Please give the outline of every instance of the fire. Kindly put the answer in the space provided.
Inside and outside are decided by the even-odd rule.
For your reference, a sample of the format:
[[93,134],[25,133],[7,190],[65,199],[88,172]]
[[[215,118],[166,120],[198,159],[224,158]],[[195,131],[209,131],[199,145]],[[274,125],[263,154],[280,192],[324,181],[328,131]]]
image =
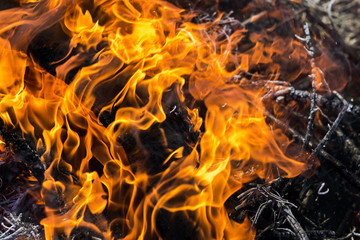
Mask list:
[[[111,0],[75,1],[71,0],[37,1],[21,1],[21,7],[0,11],[0,116],[6,124],[20,129],[23,133],[31,135],[43,151],[42,160],[47,167],[41,193],[46,209],[46,217],[41,222],[45,230],[46,239],[52,239],[63,233],[67,238],[78,228],[87,228],[102,238],[147,239],[161,237],[158,220],[163,211],[186,218],[199,239],[253,239],[255,233],[250,230],[250,223],[247,219],[241,224],[230,220],[224,204],[227,199],[242,187],[244,183],[259,177],[271,180],[280,176],[293,177],[302,172],[305,167],[303,163],[285,156],[284,152],[289,142],[282,133],[267,126],[262,98],[266,89],[247,90],[233,80],[258,64],[272,64],[271,56],[284,51],[281,41],[271,45],[259,42],[251,49],[241,52],[237,50],[246,33],[245,29],[240,27],[230,34],[221,26],[222,14],[212,20],[199,23],[191,22],[196,16],[165,1],[155,0]],[[193,141],[173,149],[168,142],[172,140],[164,128],[158,127],[166,155],[159,167],[162,171],[151,171],[145,166],[154,159],[147,154],[141,134],[164,123],[173,110],[166,106],[168,102],[176,102],[182,106],[190,127],[187,131],[199,137]],[[28,52],[29,45],[36,35],[53,26],[59,26],[69,39],[67,53],[53,64],[55,73],[47,72]],[[301,45],[294,42],[293,58],[304,59],[305,53]],[[131,136],[135,146],[126,146],[119,140]],[[271,73],[274,77],[280,68],[275,63]],[[205,114],[198,111],[199,102],[204,104]],[[105,123],[101,118],[108,115],[112,120]],[[288,82],[294,80],[300,73],[288,78]],[[253,40],[262,36],[254,34]],[[75,76],[69,77],[75,71]]]
[[[6,144],[3,140],[2,136],[0,134],[0,155],[5,152],[6,148]],[[0,161],[2,161],[2,157],[1,156]]]

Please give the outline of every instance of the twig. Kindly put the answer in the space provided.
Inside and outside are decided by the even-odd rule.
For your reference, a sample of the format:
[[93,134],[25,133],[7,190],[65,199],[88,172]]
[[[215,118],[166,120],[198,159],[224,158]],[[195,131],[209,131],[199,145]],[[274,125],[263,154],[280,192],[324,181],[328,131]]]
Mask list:
[[355,232],[355,227],[350,233],[342,237],[336,238],[326,238],[323,240],[342,240],[351,239],[355,239],[352,237],[360,237],[360,233]]
[[32,236],[34,240],[40,240],[39,227],[34,225],[30,223],[24,222],[22,220],[22,216],[20,213],[17,217],[11,213],[10,214],[9,218],[5,217],[3,217],[7,224],[3,223],[1,223],[2,227],[7,230],[3,232],[0,231],[0,239],[5,240],[10,240],[17,239],[20,237],[27,237]]
[[290,225],[295,231],[295,233],[299,240],[309,240],[309,238],[306,233],[292,213],[289,207],[287,206],[285,206],[283,210],[286,214],[286,219],[287,221]]
[[295,235],[299,240],[309,240],[308,236],[304,230],[291,212],[290,207],[296,207],[295,205],[288,201],[282,198],[279,193],[275,192],[271,192],[271,187],[269,186],[258,185],[257,187],[251,188],[239,195],[238,198],[242,203],[235,207],[235,209],[238,210],[242,209],[251,203],[255,201],[263,201],[258,208],[256,213],[252,221],[256,224],[259,218],[263,211],[266,207],[271,206],[279,210],[277,214],[274,210],[275,217],[283,216],[292,228]]
[[[312,94],[307,91],[295,89],[295,88],[291,86],[287,86],[279,90],[267,95],[267,99],[271,97],[275,99],[279,97],[284,97],[284,101],[295,101],[303,103],[307,103],[311,101]],[[323,109],[341,111],[344,104],[343,97],[334,91],[330,94],[325,96],[320,94],[315,93],[316,99],[316,104],[318,107]],[[345,101],[349,106],[347,112],[351,113],[357,117],[360,117],[360,107],[352,104]],[[334,98],[336,95],[338,99]]]
[[307,50],[311,62],[312,72],[310,76],[309,76],[311,80],[312,84],[311,102],[310,109],[310,113],[308,119],[307,129],[305,137],[305,140],[302,147],[302,151],[303,151],[307,148],[309,143],[311,139],[312,133],[314,126],[314,120],[317,112],[316,99],[315,91],[316,91],[315,87],[316,83],[315,84],[316,78],[316,71],[317,67],[315,63],[314,54],[314,48],[311,39],[310,31],[307,22],[304,23],[303,27],[305,35],[305,40],[308,47]]
[[345,139],[344,142],[344,150],[347,155],[351,156],[351,163],[353,164],[354,168],[360,169],[360,149],[356,145],[353,140],[346,136],[344,132],[339,128],[337,128],[336,133],[340,138]]
[[[347,169],[347,167],[342,163],[330,154],[324,150],[320,149],[318,156],[322,158],[324,160],[332,164],[337,167],[333,169],[335,169],[338,171],[343,175],[345,179],[347,179],[350,184],[360,189],[360,178],[356,175]],[[284,123],[268,112],[265,112],[265,115],[277,125],[280,127],[286,132],[294,139],[302,143],[304,142],[304,138],[295,130]],[[310,149],[312,147],[312,143],[310,141],[309,145]]]
[[348,106],[350,105],[346,104],[338,115],[336,119],[333,124],[329,130],[317,146],[312,152],[310,156],[308,157],[307,161],[310,162],[316,156],[317,156],[322,149],[329,140],[333,133],[336,129],[341,121],[348,108]]

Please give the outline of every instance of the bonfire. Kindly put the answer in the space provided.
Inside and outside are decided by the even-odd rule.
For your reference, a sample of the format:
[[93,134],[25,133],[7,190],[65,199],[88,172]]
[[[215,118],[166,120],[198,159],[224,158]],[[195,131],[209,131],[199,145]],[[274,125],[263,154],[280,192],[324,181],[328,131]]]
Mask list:
[[209,0],[205,1],[149,0],[4,0],[0,9],[0,239],[242,239],[359,239],[360,217],[360,147],[359,130],[360,111],[359,96],[360,50],[356,17],[360,8],[359,1]]

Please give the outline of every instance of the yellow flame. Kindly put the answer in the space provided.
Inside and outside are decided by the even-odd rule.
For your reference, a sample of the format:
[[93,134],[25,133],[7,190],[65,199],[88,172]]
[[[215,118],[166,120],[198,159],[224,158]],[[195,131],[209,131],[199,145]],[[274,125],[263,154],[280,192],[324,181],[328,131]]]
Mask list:
[[[271,55],[284,51],[281,45],[268,46],[260,42],[246,52],[239,54],[237,48],[244,35],[245,30],[238,30],[229,36],[219,39],[221,15],[212,22],[197,24],[191,22],[194,15],[167,2],[158,0],[93,0],[93,6],[87,9],[73,0],[44,1],[22,1],[22,3],[36,2],[38,5],[29,5],[0,12],[0,116],[6,124],[18,127],[26,134],[31,134],[38,143],[38,147],[46,149],[41,161],[48,166],[41,192],[46,208],[46,217],[41,222],[45,230],[46,239],[52,239],[63,232],[68,238],[75,228],[86,227],[107,239],[113,238],[112,227],[120,225],[123,239],[147,239],[161,236],[156,220],[161,210],[183,214],[197,230],[199,239],[253,239],[254,235],[247,220],[240,224],[229,219],[224,203],[233,194],[241,188],[244,183],[258,177],[270,180],[280,175],[288,177],[297,176],[303,169],[305,164],[286,157],[283,152],[289,142],[282,133],[275,134],[265,122],[264,107],[261,101],[262,91],[243,90],[238,84],[230,83],[238,75],[258,63],[265,64],[272,63]],[[167,148],[168,156],[163,161],[164,171],[152,174],[143,166],[145,155],[139,154],[137,159],[131,159],[118,139],[130,132],[139,138],[138,133],[166,120],[164,97],[171,89],[175,89],[178,101],[185,106],[185,90],[189,92],[195,101],[204,103],[207,110],[205,118],[201,117],[198,109],[188,106],[185,111],[192,125],[188,132],[196,133],[203,131],[188,153],[184,154],[184,146],[174,149],[170,148],[164,132],[162,147]],[[68,55],[56,63],[56,77],[45,71],[24,52],[35,35],[57,23],[70,38]],[[99,116],[111,112],[115,118],[107,127],[101,123]],[[70,84],[64,83],[70,71],[81,67]],[[284,147],[280,148],[277,143],[278,138],[284,140]],[[81,64],[89,55],[91,62],[85,66]],[[262,36],[256,34],[251,36],[254,41]],[[279,67],[275,65],[272,70],[275,74]],[[62,200],[54,204],[53,198]],[[141,139],[136,139],[138,146]]]

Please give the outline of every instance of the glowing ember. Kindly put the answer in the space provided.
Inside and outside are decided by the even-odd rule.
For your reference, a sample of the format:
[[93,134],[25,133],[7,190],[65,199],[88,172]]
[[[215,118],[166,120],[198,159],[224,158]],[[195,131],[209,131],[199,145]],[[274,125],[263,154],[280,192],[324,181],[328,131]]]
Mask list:
[[[272,56],[288,51],[293,61],[306,62],[306,53],[302,44],[291,40],[290,49],[284,49],[284,40],[274,38],[272,44],[256,40],[265,36],[253,33],[250,38],[257,45],[240,53],[239,49],[247,31],[239,24],[231,33],[224,26],[222,13],[215,18],[194,23],[195,14],[176,7],[168,2],[156,0],[100,0],[88,1],[60,0],[23,0],[20,7],[2,11],[0,15],[0,116],[7,125],[20,128],[23,133],[33,136],[39,149],[44,150],[42,161],[47,167],[41,193],[47,215],[41,222],[48,240],[64,233],[68,238],[75,229],[86,228],[103,238],[148,239],[161,237],[157,221],[160,212],[165,211],[183,216],[195,230],[198,239],[250,239],[254,237],[247,219],[241,224],[229,219],[224,203],[232,195],[241,188],[244,183],[259,177],[270,181],[278,176],[293,177],[304,171],[304,164],[284,155],[289,142],[284,134],[269,127],[265,122],[263,97],[268,89],[278,87],[271,83],[267,88],[245,89],[238,81],[241,74],[258,64],[272,65]],[[67,53],[52,64],[57,68],[51,74],[34,61],[28,50],[34,36],[53,26],[60,27],[69,39]],[[184,115],[189,126],[187,131],[196,138],[179,145],[171,144],[172,137],[162,125],[172,115]],[[142,135],[156,127],[162,140],[160,145],[167,155],[159,163],[149,154]],[[267,75],[275,82],[279,67],[277,63],[267,69]],[[304,69],[300,69],[286,80],[293,81]],[[158,165],[159,170],[148,169],[149,164]],[[128,136],[133,143],[125,142]],[[103,120],[107,116],[110,120]]]

